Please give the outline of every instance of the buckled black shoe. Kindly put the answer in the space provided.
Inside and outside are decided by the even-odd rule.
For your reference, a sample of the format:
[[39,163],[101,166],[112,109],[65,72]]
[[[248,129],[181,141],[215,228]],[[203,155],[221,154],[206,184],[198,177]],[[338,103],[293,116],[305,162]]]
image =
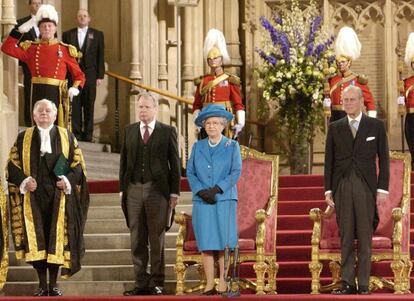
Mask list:
[[164,288],[161,286],[154,286],[156,287],[152,287],[149,289],[149,293],[152,295],[164,295],[165,293]]
[[33,295],[34,296],[48,296],[48,290],[44,290],[44,289],[39,287],[35,292]]
[[215,285],[213,288],[207,291],[202,292],[202,295],[208,295],[206,296],[216,295],[218,293],[215,287]]
[[341,289],[337,289],[332,291],[332,294],[337,295],[344,295],[357,294],[357,290],[355,286],[353,286],[346,284],[342,284],[342,288]]
[[63,296],[63,294],[61,290],[57,287],[52,287],[54,288],[49,289],[49,296]]
[[149,292],[147,288],[143,288],[135,287],[135,288],[131,290],[125,291],[123,293],[124,296],[129,296],[144,295],[148,295]]
[[359,286],[358,289],[358,294],[363,295],[369,295],[370,293],[369,288],[368,290],[368,286]]

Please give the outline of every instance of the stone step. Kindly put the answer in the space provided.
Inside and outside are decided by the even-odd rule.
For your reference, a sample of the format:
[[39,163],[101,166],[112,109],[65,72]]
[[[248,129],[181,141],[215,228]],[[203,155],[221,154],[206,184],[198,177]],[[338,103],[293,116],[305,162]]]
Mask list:
[[111,153],[111,146],[110,144],[96,143],[80,141],[78,141],[78,144],[81,149],[83,153],[96,152]]
[[[70,278],[71,281],[131,281],[135,280],[132,263],[128,265],[83,265],[81,270]],[[37,274],[31,265],[26,264],[19,266],[10,266],[7,278],[7,282],[29,282],[37,280]],[[166,264],[165,271],[165,278],[169,280],[175,280],[174,264]],[[187,277],[190,279],[197,279],[197,269],[193,267],[187,270]]]
[[[67,280],[58,281],[57,283],[65,296],[122,296],[123,291],[132,289],[134,286],[134,281],[81,281],[83,282]],[[3,291],[5,296],[32,296],[34,292],[38,287],[38,281],[32,281],[30,282],[6,282]],[[176,280],[165,280],[165,287],[167,294],[175,294]],[[186,280],[186,284],[190,287],[195,285],[198,281],[194,280]]]
[[[97,194],[90,194],[90,207],[109,206],[121,206],[121,203],[119,193],[99,193]],[[190,192],[181,192],[180,196],[179,205],[185,205],[192,204],[192,193]]]
[[[116,206],[102,206],[94,207],[96,206],[89,207],[88,214],[87,225],[89,221],[89,220],[98,219],[124,219],[124,215],[120,205]],[[176,212],[180,212],[191,213],[192,211],[192,205],[190,204],[178,204],[176,207]]]
[[[88,218],[85,227],[85,234],[95,234],[102,233],[100,234],[109,233],[128,233],[129,229],[127,227],[125,219],[123,217],[121,218],[103,219],[99,218],[96,219],[92,218]],[[177,232],[179,225],[174,222],[172,226],[169,231],[172,232]]]
[[[130,237],[128,232],[123,233],[102,233],[86,234],[84,235],[85,243],[85,248],[88,250],[111,249],[130,249]],[[175,232],[170,232],[171,230],[166,233],[165,240],[165,248],[174,248],[176,243],[176,239],[177,233]]]

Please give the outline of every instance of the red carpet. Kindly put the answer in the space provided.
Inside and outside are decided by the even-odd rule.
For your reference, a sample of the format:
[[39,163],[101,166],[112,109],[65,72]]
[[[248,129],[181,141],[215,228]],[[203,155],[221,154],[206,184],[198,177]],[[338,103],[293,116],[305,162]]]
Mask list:
[[[277,261],[279,265],[279,271],[276,279],[278,295],[270,296],[243,295],[239,300],[344,300],[354,300],[357,296],[333,296],[329,294],[319,295],[309,295],[310,290],[311,278],[308,266],[311,253],[310,242],[313,225],[309,218],[309,210],[316,207],[325,208],[323,182],[323,175],[298,175],[294,176],[280,176],[279,181],[278,228],[277,235]],[[94,193],[118,192],[118,181],[89,181],[90,191]],[[403,296],[393,294],[389,291],[375,293],[369,296],[358,296],[357,299],[378,300],[414,300],[413,295]],[[172,299],[187,300],[195,300],[209,298],[209,300],[222,300],[222,296],[204,297],[194,296],[188,296],[144,297],[128,297],[127,300],[143,300],[147,299],[166,300]],[[372,270],[376,275],[388,278],[392,276],[389,264],[382,262],[373,264]],[[250,278],[254,274],[251,264],[244,264],[241,268],[241,277]],[[59,298],[63,300],[119,300],[123,297],[107,297],[85,298],[75,297],[71,299]],[[326,266],[320,275],[323,283],[330,283],[330,274]],[[414,242],[414,214],[411,212],[411,242]],[[184,177],[181,182],[182,191],[189,191],[188,181]],[[414,253],[414,244],[411,244],[411,257]],[[411,287],[414,283],[413,277],[411,277]],[[411,185],[412,190],[414,193],[414,185]],[[413,200],[411,208],[414,208]]]

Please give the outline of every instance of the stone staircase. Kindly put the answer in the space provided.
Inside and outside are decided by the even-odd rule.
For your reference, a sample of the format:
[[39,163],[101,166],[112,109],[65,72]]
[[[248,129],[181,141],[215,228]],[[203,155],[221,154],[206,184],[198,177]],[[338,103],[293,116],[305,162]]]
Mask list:
[[[85,239],[86,253],[82,261],[82,269],[68,280],[59,280],[60,287],[65,295],[79,296],[84,295],[121,295],[124,290],[132,288],[134,284],[133,268],[130,253],[130,243],[129,234],[120,205],[119,194],[91,194],[91,200],[85,232]],[[93,145],[89,143],[80,143],[87,165],[88,179],[118,179],[119,155],[103,151],[103,145]],[[32,266],[16,260],[12,242],[9,253],[10,263],[7,281],[4,290],[4,295],[32,295],[38,285],[36,273]],[[173,294],[175,290],[175,280],[174,267],[176,254],[175,245],[178,227],[175,223],[166,235],[165,251],[166,259],[166,290]],[[191,193],[183,192],[181,198],[180,203],[177,207],[177,212],[191,212]],[[194,268],[187,273],[187,278],[196,279],[196,272]]]

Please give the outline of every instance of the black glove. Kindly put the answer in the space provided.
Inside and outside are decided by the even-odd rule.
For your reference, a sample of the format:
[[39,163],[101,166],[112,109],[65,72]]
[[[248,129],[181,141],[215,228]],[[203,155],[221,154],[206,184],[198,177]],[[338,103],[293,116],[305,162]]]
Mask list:
[[203,189],[198,192],[197,195],[202,198],[205,203],[211,204],[215,204],[216,202],[214,196],[211,198],[209,191],[211,189]]
[[217,186],[212,187],[208,189],[207,190],[206,195],[207,193],[207,198],[210,202],[208,203],[212,204],[216,203],[215,196],[218,193],[222,193],[222,191],[220,187],[216,185]]

